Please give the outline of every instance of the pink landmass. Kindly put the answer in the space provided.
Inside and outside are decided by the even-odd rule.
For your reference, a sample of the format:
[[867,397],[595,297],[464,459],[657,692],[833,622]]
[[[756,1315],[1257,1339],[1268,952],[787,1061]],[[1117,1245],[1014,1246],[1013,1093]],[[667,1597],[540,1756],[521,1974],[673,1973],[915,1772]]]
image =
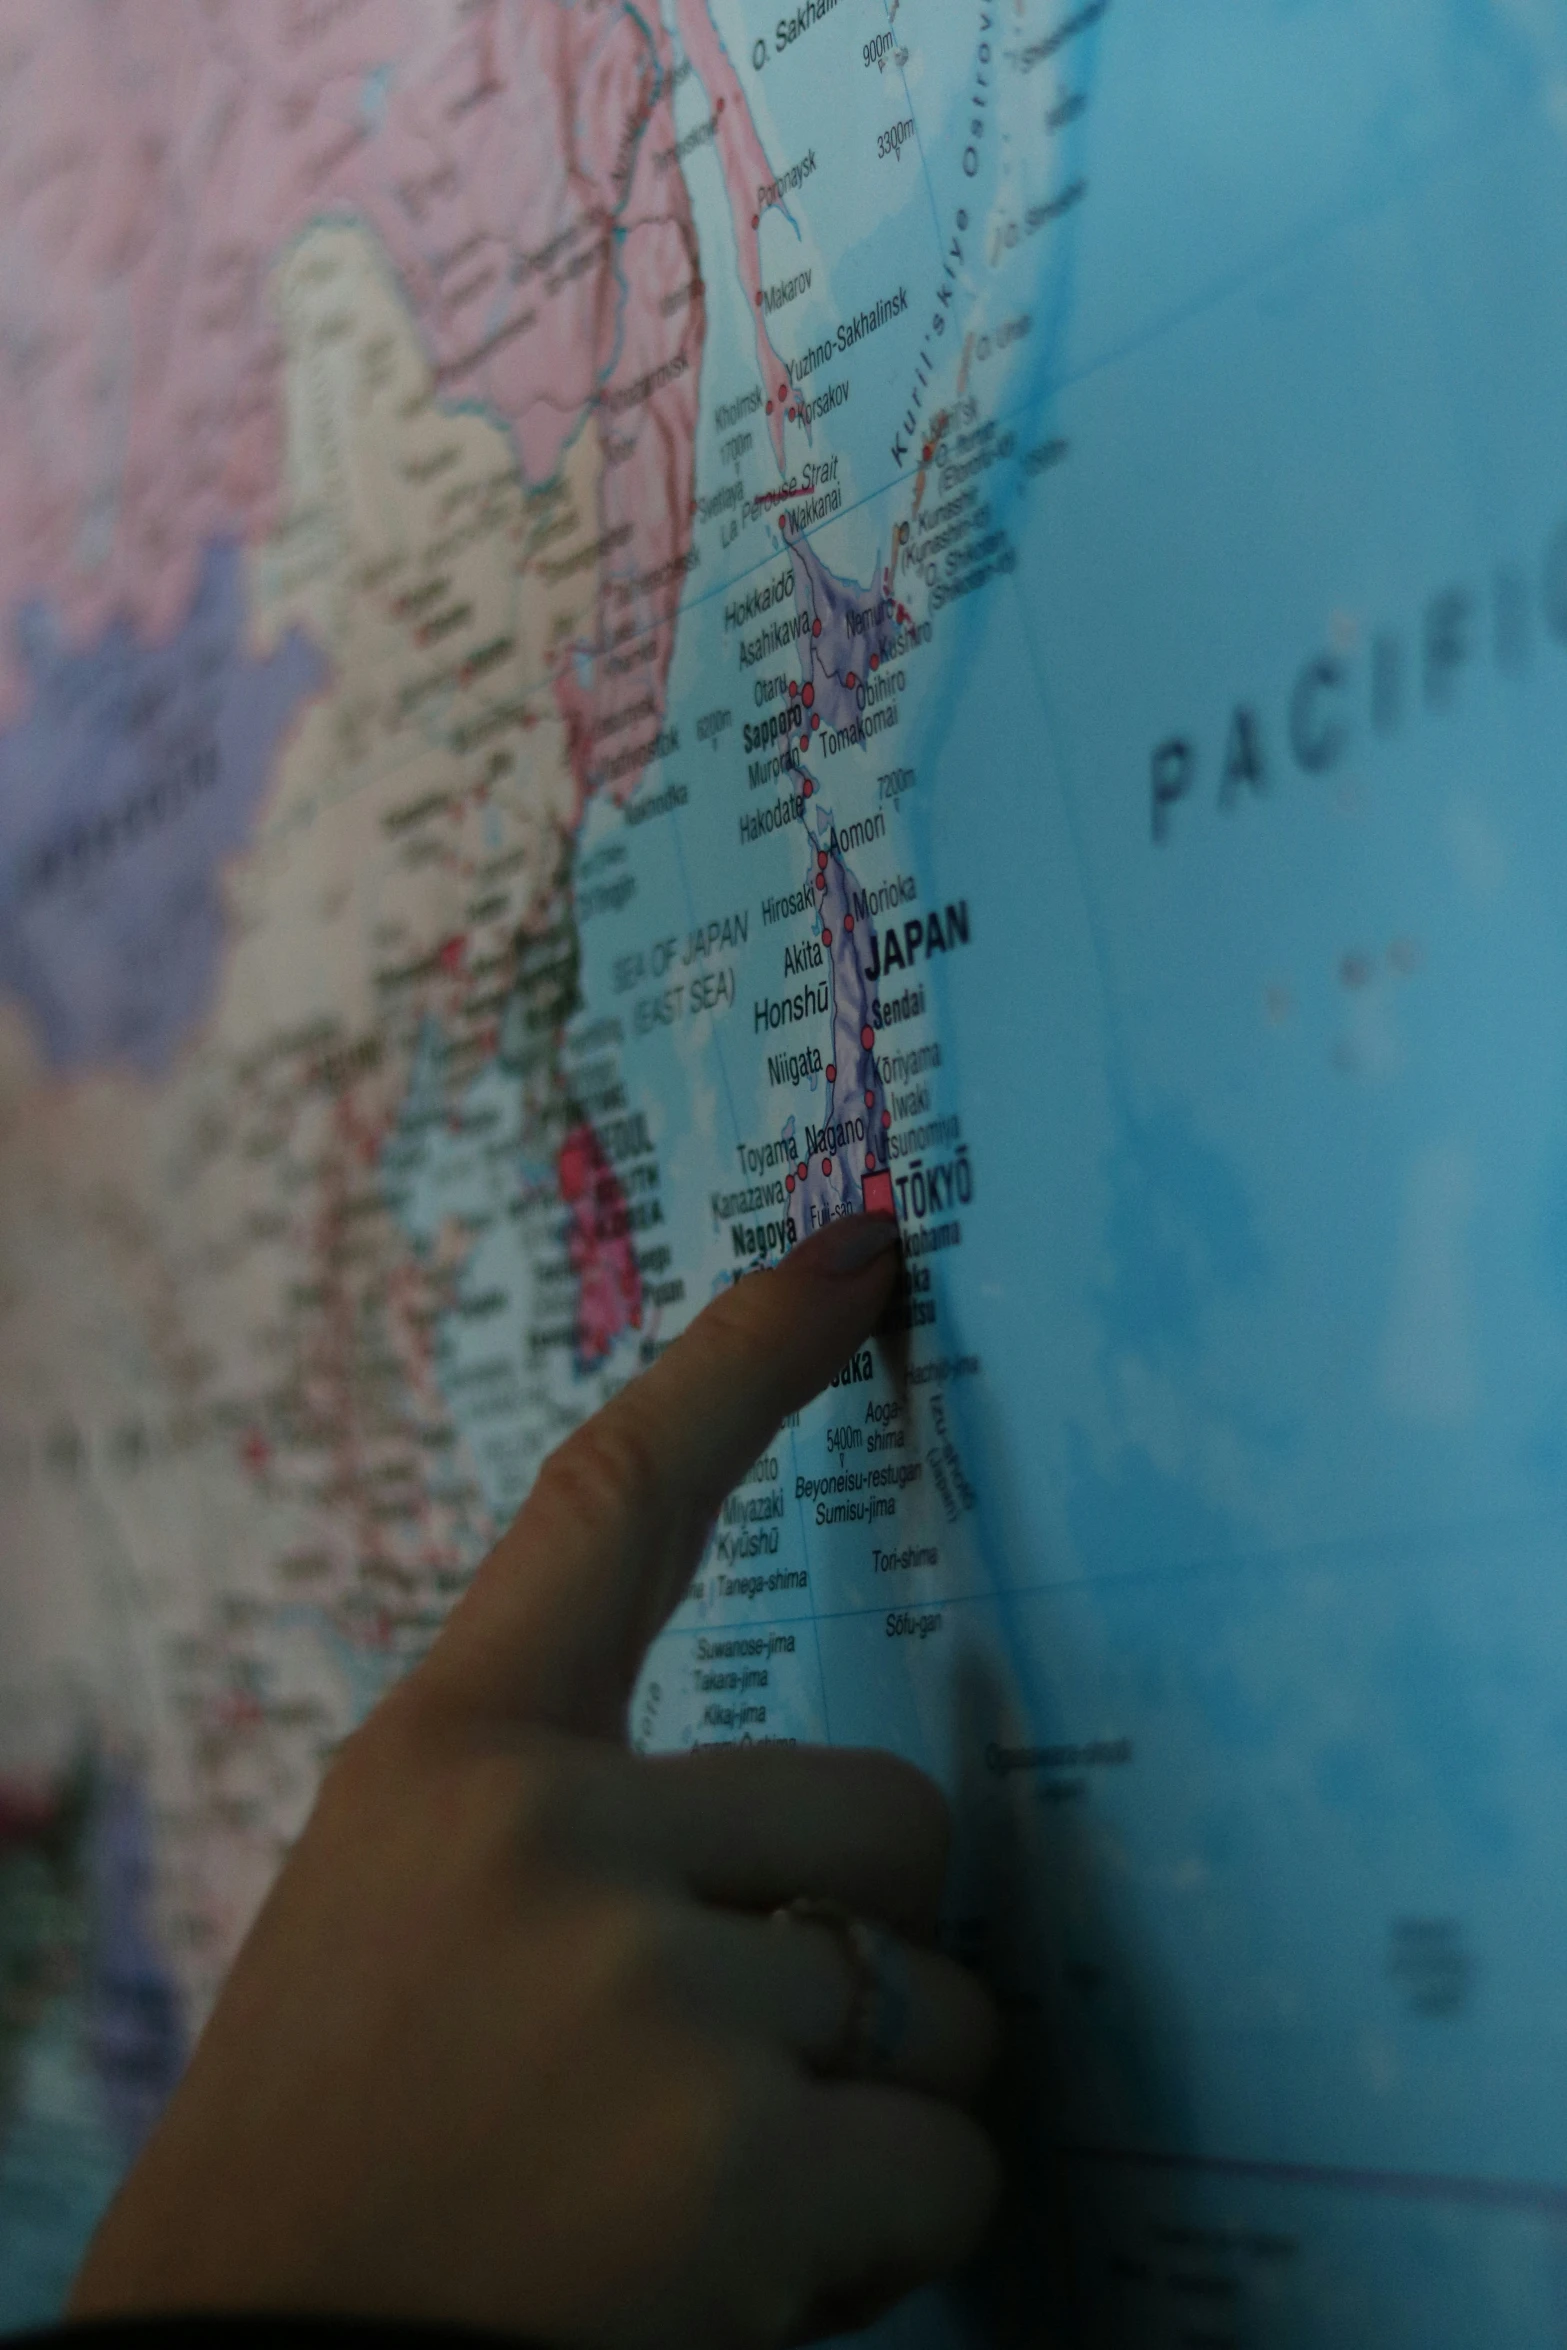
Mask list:
[[[443,401],[482,408],[507,430],[529,482],[551,479],[579,431],[598,436],[602,490],[598,592],[588,641],[557,646],[550,685],[567,723],[580,809],[598,789],[627,799],[659,746],[679,606],[692,559],[695,445],[707,306],[698,239],[676,144],[673,47],[658,10],[587,0],[6,0],[0,13],[0,728],[18,716],[24,686],[15,623],[26,604],[42,601],[68,645],[85,645],[122,617],[148,642],[176,629],[215,537],[255,544],[274,527],[281,489],[284,354],[269,291],[278,257],[316,221],[355,216],[375,234],[417,320]],[[677,0],[681,37],[709,99],[780,462],[785,374],[763,325],[756,219],[770,170],[740,85],[703,0]],[[582,1278],[583,1353],[597,1360],[642,1310],[618,1184],[588,1127],[561,1154]]]
[[[30,599],[48,601],[69,643],[85,643],[122,615],[146,638],[169,633],[188,604],[204,549],[218,535],[254,542],[272,527],[280,485],[282,349],[267,290],[286,243],[319,218],[356,214],[379,236],[424,335],[443,399],[485,407],[510,432],[526,477],[549,479],[586,415],[604,447],[607,489],[597,668],[585,717],[591,747],[639,683],[660,712],[689,542],[694,431],[705,319],[697,236],[675,146],[672,49],[657,12],[579,0],[203,0],[203,6],[7,0],[0,52],[0,725],[15,714],[21,688],[13,618]],[[686,6],[684,32],[721,116],[719,142],[750,285],[758,266],[751,216],[767,162],[706,8]]]
[[731,207],[742,281],[755,317],[758,365],[766,397],[775,452],[780,468],[784,462],[784,438],[789,376],[774,347],[764,321],[759,229],[764,206],[763,194],[775,177],[764,151],[747,100],[727,50],[712,21],[708,0],[678,0],[677,21],[686,50],[714,108],[717,122],[716,141]]
[[591,1367],[604,1359],[625,1330],[641,1327],[643,1304],[640,1273],[630,1235],[630,1219],[621,1185],[592,1126],[585,1122],[569,1133],[556,1166],[559,1189],[570,1215],[568,1252],[578,1286],[577,1352],[579,1363]]

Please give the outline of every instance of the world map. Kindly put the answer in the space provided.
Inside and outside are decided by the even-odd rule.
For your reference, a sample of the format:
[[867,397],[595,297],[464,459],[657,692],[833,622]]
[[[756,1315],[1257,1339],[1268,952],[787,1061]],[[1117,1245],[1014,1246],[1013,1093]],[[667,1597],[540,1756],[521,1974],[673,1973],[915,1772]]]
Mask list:
[[737,1277],[861,1206],[900,1218],[906,1275],[894,1319],[732,1495],[633,1704],[640,1749],[765,1739],[887,1744],[936,1773],[960,1823],[947,1939],[986,1968],[1007,2013],[1008,2212],[980,2275],[889,2320],[889,2346],[1083,2339],[1142,2345],[1547,2345],[1567,2326],[1567,663],[1567,12],[1554,0],[797,0],[7,0],[0,54],[0,2328],[46,2321],[168,2091],[335,1747],[421,1654],[551,1450]]

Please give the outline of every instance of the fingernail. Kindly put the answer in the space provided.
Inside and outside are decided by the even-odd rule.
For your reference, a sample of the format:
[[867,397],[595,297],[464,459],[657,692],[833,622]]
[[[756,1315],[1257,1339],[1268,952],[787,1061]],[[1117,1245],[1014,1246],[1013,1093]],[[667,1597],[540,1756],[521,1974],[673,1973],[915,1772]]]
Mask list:
[[859,1215],[835,1220],[809,1239],[795,1254],[809,1270],[833,1277],[850,1276],[861,1272],[899,1246],[900,1232],[896,1218],[884,1215]]

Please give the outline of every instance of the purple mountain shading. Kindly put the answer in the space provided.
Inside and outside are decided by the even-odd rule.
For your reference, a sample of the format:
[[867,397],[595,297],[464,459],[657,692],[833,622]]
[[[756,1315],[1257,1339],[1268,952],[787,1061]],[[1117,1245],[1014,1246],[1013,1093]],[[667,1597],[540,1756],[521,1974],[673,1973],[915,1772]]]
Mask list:
[[[880,1012],[871,978],[879,959],[863,893],[843,858],[830,813],[822,808],[817,825],[805,818],[811,845],[807,884],[816,906],[832,991],[832,1037],[826,1067],[827,1102],[823,1122],[799,1139],[792,1118],[784,1131],[800,1155],[786,1179],[792,1234],[798,1240],[838,1216],[860,1211],[893,1213],[888,1136],[891,1120],[874,1052]],[[860,740],[860,714],[875,695],[874,676],[900,639],[899,609],[890,592],[875,596],[830,571],[785,515],[779,521],[794,567],[795,605],[804,623],[798,638],[806,680],[793,700],[799,730],[789,738],[790,761],[801,775],[801,794],[808,811],[819,787],[803,763],[824,728]]]
[[841,579],[825,566],[805,538],[792,532],[786,516],[780,523],[794,568],[796,609],[807,624],[798,638],[805,677],[797,705],[801,726],[794,740],[803,748],[810,735],[824,729],[845,731],[858,740],[860,714],[875,691],[873,678],[900,638],[897,601],[889,592],[871,596],[855,582]]
[[303,703],[326,683],[327,664],[297,630],[265,661],[247,656],[242,550],[216,540],[207,553],[188,616],[169,642],[147,647],[121,622],[85,651],[63,651],[46,610],[31,605],[19,620],[19,637],[34,689],[28,718],[0,737],[0,985],[29,1007],[51,1065],[63,1071],[124,1062],[149,1075],[162,1071],[210,1006],[219,979],[223,940],[221,865],[248,842],[283,739]]
[[98,1792],[91,1851],[93,1928],[89,1980],[91,2058],[112,2128],[129,2156],[141,2148],[177,2079],[186,2054],[186,2037],[176,1987],[152,1937],[146,1914],[151,1886],[150,1825],[142,1792],[128,1775],[107,1770]]
[[816,903],[818,932],[825,951],[832,996],[831,1046],[826,1067],[826,1104],[822,1125],[808,1128],[794,1171],[786,1177],[791,1226],[797,1240],[839,1216],[865,1209],[892,1212],[888,1138],[891,1120],[875,1056],[877,1004],[865,964],[875,967],[874,930],[864,910],[864,896],[840,852],[834,829],[819,837],[807,824],[811,845],[807,885]]

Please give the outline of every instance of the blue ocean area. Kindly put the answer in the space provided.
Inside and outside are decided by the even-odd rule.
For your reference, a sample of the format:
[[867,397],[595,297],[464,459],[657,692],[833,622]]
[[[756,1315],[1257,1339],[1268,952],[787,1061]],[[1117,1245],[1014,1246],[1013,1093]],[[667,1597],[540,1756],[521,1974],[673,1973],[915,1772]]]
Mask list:
[[[985,469],[986,528],[1010,538],[1016,566],[941,610],[931,653],[910,659],[896,759],[910,774],[879,881],[905,864],[933,903],[966,892],[982,949],[929,975],[932,1117],[959,1116],[977,1184],[961,1245],[931,1259],[943,1354],[983,1369],[941,1381],[942,1424],[978,1497],[968,1525],[921,1524],[940,1571],[888,1585],[862,1536],[800,1516],[780,1551],[809,1564],[815,1640],[774,1683],[844,1742],[885,1741],[934,1768],[957,1795],[983,1894],[1039,1931],[1012,1987],[1051,2016],[1082,2069],[1055,2097],[1038,2197],[1083,2196],[1086,2339],[1467,2347],[1557,2341],[1567,2306],[1567,2030],[1557,1981],[1566,1925],[1553,1854],[1567,1807],[1562,1598],[1567,841],[1556,777],[1567,732],[1567,342],[1563,12],[1474,1],[1088,8],[1068,51],[1074,130],[1052,151],[1064,224],[998,265],[1021,168],[983,141],[969,173],[965,108],[884,72],[871,105],[916,117],[930,220],[906,200],[809,214],[829,263],[791,317],[800,348],[871,296],[919,281],[962,207],[994,237],[963,263],[983,321],[1029,317],[1013,369],[983,392],[1016,457]],[[856,502],[812,539],[823,563],[863,578],[908,499],[862,386],[905,374],[901,321],[853,364],[853,400],[823,428]],[[1125,1763],[1075,1782],[1026,1768],[990,1787],[973,1765],[975,1707],[1027,1756],[1125,1745]],[[994,2341],[982,2308],[947,2300],[889,2323],[886,2345]],[[770,1101],[722,1036],[716,1123],[764,1133]],[[784,154],[859,105],[847,84],[810,110],[769,66]],[[688,825],[679,876],[694,921],[734,883]],[[1158,751],[1188,748],[1191,784],[1161,837],[1151,801]],[[780,1448],[788,1467],[818,1473],[835,1396]],[[845,762],[829,786],[840,823],[870,813]],[[813,258],[783,220],[768,232],[778,275]],[[1213,2271],[1208,2305],[1180,2299],[1180,2266]],[[690,691],[715,640],[689,612]],[[930,1640],[892,1638],[919,1591]],[[654,1661],[672,1679],[695,1617]],[[1016,69],[1033,33],[995,27]]]
[[31,690],[27,716],[0,737],[0,988],[24,1004],[49,1065],[62,1074],[121,1064],[149,1077],[163,1073],[212,1005],[221,974],[225,933],[221,880],[223,864],[249,846],[288,731],[329,674],[323,656],[297,629],[264,659],[248,652],[244,553],[236,543],[216,540],[206,552],[187,616],[169,641],[147,645],[122,621],[84,650],[62,646],[46,607],[30,606],[18,625]]
[[[533,1455],[524,1423],[522,1389],[530,1361],[529,1331],[537,1306],[527,1261],[519,1247],[515,1209],[524,1197],[554,1196],[554,1168],[529,1158],[522,1088],[500,1059],[491,1063],[453,1099],[444,1072],[444,1040],[433,1020],[423,1029],[401,1113],[382,1150],[381,1173],[387,1199],[414,1251],[428,1263],[446,1239],[461,1251],[450,1305],[438,1322],[434,1370],[474,1465],[485,1505],[501,1525],[521,1506],[531,1481]],[[575,1311],[574,1291],[568,1290],[556,1309],[564,1316]]]

